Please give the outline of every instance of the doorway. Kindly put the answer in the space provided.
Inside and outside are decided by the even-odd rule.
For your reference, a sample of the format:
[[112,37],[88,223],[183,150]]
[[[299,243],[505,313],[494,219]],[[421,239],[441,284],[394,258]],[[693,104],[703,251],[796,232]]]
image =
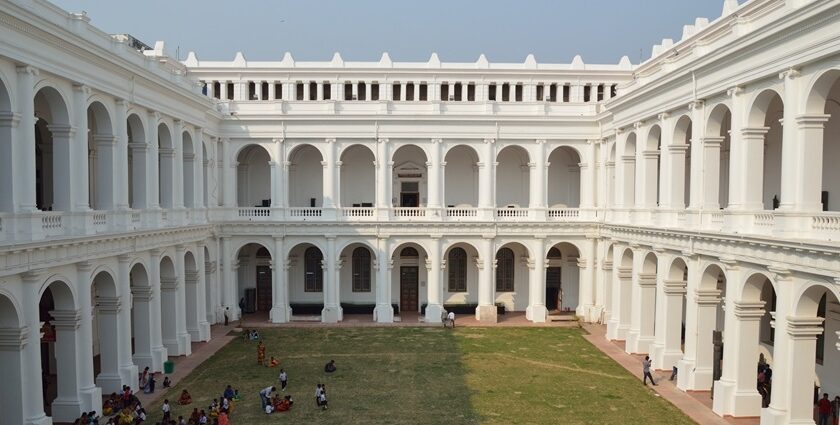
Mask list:
[[416,266],[400,266],[400,312],[418,312],[418,272],[419,268]]
[[546,307],[549,311],[558,310],[560,307],[558,303],[561,285],[561,267],[548,267],[546,270]]
[[419,207],[419,182],[401,182],[400,201],[400,207],[412,207],[414,208]]
[[256,267],[256,277],[257,299],[257,311],[264,312],[271,311],[272,305],[272,272],[270,266],[261,265]]

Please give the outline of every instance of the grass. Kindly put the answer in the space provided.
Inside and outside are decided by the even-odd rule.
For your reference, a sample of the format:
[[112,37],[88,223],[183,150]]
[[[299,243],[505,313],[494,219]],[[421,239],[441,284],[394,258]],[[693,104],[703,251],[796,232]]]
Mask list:
[[[167,394],[171,402],[186,387],[192,395],[194,403],[188,406],[173,406],[174,418],[181,414],[187,417],[194,407],[205,408],[230,382],[243,396],[231,416],[232,424],[304,423],[309,424],[401,424],[412,423],[435,424],[611,424],[615,423],[688,424],[694,423],[674,407],[641,384],[638,377],[631,375],[586,341],[578,329],[544,328],[393,328],[278,328],[261,330],[269,356],[278,357],[289,375],[287,394],[292,394],[296,403],[289,412],[266,415],[260,411],[259,389],[277,383],[279,369],[256,366],[256,345],[237,338],[201,365]],[[326,383],[330,402],[328,411],[322,411],[315,406],[314,389],[317,382]],[[338,372],[326,375],[322,368],[330,358],[336,360]],[[160,418],[159,406],[147,406],[153,423]]]

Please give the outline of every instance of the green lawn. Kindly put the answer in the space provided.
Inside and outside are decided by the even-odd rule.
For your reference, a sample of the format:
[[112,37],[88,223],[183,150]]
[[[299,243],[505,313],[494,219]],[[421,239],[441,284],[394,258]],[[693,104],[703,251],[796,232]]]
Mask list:
[[[296,402],[291,411],[266,415],[259,410],[259,389],[277,383],[279,369],[256,366],[256,344],[236,339],[199,367],[168,394],[171,401],[186,387],[191,393],[195,402],[188,406],[173,406],[174,418],[182,414],[187,418],[193,407],[206,408],[214,397],[218,397],[228,382],[244,396],[230,417],[235,425],[288,423],[317,424],[337,423],[346,424],[461,424],[484,423],[507,424],[611,424],[634,423],[657,424],[689,424],[693,422],[674,407],[643,386],[638,377],[631,375],[582,338],[582,330],[553,328],[355,328],[277,328],[261,330],[269,354],[278,357],[289,375],[289,392]],[[314,389],[317,382],[326,383],[330,402],[328,411],[321,411],[314,404]],[[336,359],[338,372],[328,375],[322,371],[328,359]],[[159,406],[147,406],[153,423],[160,419]]]

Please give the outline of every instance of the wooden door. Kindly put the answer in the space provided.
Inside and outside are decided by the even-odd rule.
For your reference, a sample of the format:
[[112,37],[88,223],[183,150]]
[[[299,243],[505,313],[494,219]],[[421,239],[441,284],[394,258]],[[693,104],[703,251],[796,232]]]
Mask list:
[[418,312],[418,266],[402,266],[400,269],[400,312]]
[[272,271],[270,266],[257,266],[256,271],[257,303],[257,311],[270,311],[272,307]]
[[546,298],[545,302],[547,310],[551,311],[559,308],[558,303],[558,295],[561,284],[561,267],[548,267],[546,271]]

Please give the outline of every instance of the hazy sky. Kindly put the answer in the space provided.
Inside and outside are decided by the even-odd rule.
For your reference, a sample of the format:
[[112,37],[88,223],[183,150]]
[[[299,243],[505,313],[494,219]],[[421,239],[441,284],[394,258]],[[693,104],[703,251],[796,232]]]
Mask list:
[[330,60],[334,52],[340,52],[344,60],[378,60],[384,50],[396,61],[425,61],[435,51],[444,62],[473,62],[483,52],[491,62],[521,62],[532,52],[539,62],[568,63],[578,53],[589,63],[617,63],[623,54],[638,64],[641,52],[647,59],[652,45],[664,38],[680,39],[684,24],[693,23],[696,17],[718,18],[724,0],[351,0],[52,0],[67,11],[86,11],[96,26],[109,33],[129,33],[151,46],[157,40],[165,40],[171,55],[179,46],[182,60],[191,49],[203,60],[232,60],[238,50],[249,60],[280,60],[285,51],[290,51],[296,60]]

